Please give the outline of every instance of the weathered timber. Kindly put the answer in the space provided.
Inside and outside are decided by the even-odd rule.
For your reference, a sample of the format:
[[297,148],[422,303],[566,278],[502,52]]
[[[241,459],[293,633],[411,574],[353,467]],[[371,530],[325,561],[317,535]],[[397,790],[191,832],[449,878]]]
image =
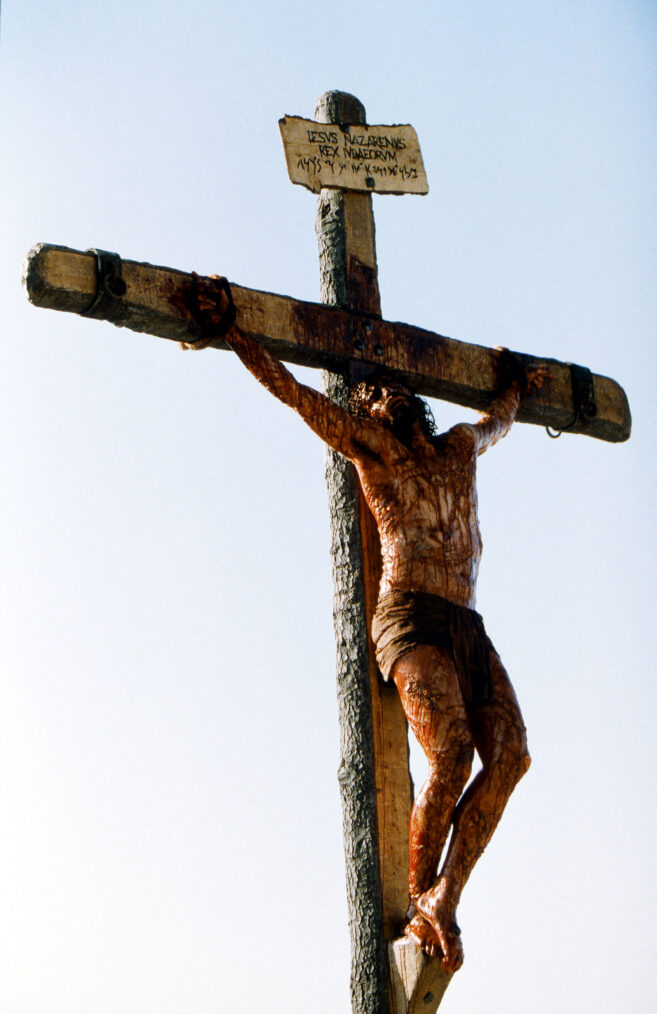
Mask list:
[[389,944],[388,951],[391,984],[390,1001],[390,1014],[433,1014],[439,1006],[453,974],[444,971],[440,960],[428,958],[414,942],[407,937],[403,937]]
[[[340,739],[339,783],[341,796],[351,951],[351,997],[353,1014],[389,1014],[387,957],[384,943],[382,889],[385,882],[380,862],[381,834],[377,790],[371,647],[369,632],[371,613],[367,607],[380,573],[378,538],[372,543],[370,528],[374,522],[363,500],[353,466],[327,447],[326,476],[331,532],[331,555],[334,585],[334,617]],[[380,314],[371,202],[370,196],[323,190],[317,204],[316,226],[319,248],[321,297],[326,304]],[[365,117],[361,102],[344,93],[330,92],[319,98],[316,114],[320,120],[340,119],[361,122]],[[340,405],[346,406],[350,388],[350,375],[326,371],[322,375],[324,392]],[[354,235],[353,218],[358,217],[360,227]],[[359,250],[354,250],[354,240],[360,240]]]
[[378,126],[343,123],[316,122],[293,116],[287,116],[278,121],[290,180],[316,193],[325,188],[385,194],[427,194],[429,189],[417,135],[413,127],[409,125]]
[[[406,721],[396,689],[380,681],[370,637],[371,622],[378,598],[381,569],[379,540],[376,525],[357,483],[358,494],[368,662],[374,748],[374,781],[376,794],[379,864],[382,898],[383,931],[386,941],[396,936],[408,908],[408,869],[409,861],[408,828],[412,803],[412,788],[408,765],[408,746]],[[316,221],[322,271],[322,295],[326,302],[337,303],[342,291],[341,306],[380,317],[380,298],[377,274],[374,221],[371,197],[365,194],[335,193],[325,190],[319,202]],[[355,115],[364,116],[364,108],[354,97],[337,91],[322,96],[317,109],[318,118],[337,116],[344,122]],[[325,384],[332,399],[346,403],[350,378],[325,373]],[[331,468],[341,467],[339,461],[330,456]]]
[[[345,372],[349,361],[369,366],[384,366],[424,396],[433,396],[474,409],[485,410],[495,386],[494,352],[484,346],[458,341],[411,325],[380,320],[376,315],[345,310],[233,285],[238,325],[284,361]],[[557,360],[517,353],[522,362],[549,366],[550,377],[539,391],[521,406],[517,421],[562,429],[613,442],[628,440],[632,428],[628,400],[621,386],[611,378],[593,375],[597,414],[592,420],[573,423],[573,404],[570,366]],[[192,274],[125,259],[122,269],[127,291],[111,315],[112,324],[176,341],[193,341],[199,332],[184,302],[192,284]],[[96,256],[61,246],[38,244],[27,254],[23,269],[23,281],[29,300],[36,306],[81,314],[90,305],[96,290]],[[213,347],[226,348],[219,340]],[[354,199],[363,195],[343,195]]]
[[[420,984],[425,1014],[434,1014],[451,976],[442,972],[440,961],[426,958],[412,940],[397,939],[408,909],[409,825],[413,791],[409,769],[407,724],[396,688],[380,680],[370,636],[371,622],[378,596],[381,567],[379,539],[375,523],[362,494],[352,467],[330,449],[327,453],[327,483],[330,507],[341,744],[340,775],[352,951],[352,1008],[355,1014],[409,1014]],[[319,245],[322,298],[327,302],[378,316],[380,311],[372,204],[370,195],[338,192],[323,189],[317,208],[316,227]],[[331,91],[320,98],[316,113],[319,120],[364,118],[364,107],[351,95]],[[352,376],[323,373],[324,390],[339,404],[346,404]],[[442,988],[429,988],[439,980]]]

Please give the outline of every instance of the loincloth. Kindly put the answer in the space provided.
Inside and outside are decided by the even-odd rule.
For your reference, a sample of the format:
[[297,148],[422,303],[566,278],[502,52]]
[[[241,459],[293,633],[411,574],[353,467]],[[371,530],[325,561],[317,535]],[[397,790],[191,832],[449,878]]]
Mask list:
[[462,695],[466,704],[476,705],[491,701],[490,651],[492,646],[486,634],[482,617],[472,609],[452,603],[440,596],[429,593],[406,591],[394,591],[380,598],[372,623],[372,637],[375,645],[377,662],[385,680],[389,680],[395,663],[405,653],[421,645],[433,645],[448,650],[454,662]]

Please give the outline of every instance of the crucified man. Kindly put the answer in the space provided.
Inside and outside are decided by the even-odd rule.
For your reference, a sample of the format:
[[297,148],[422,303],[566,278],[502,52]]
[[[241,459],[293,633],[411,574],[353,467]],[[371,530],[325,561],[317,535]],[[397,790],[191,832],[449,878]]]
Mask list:
[[[382,374],[363,381],[353,390],[348,412],[317,391],[301,383],[259,344],[232,325],[223,336],[251,373],[277,398],[294,409],[323,441],[352,462],[381,537],[382,577],[372,633],[382,677],[394,680],[409,723],[427,758],[429,774],[415,801],[410,822],[410,910],[405,931],[431,956],[440,955],[446,971],[457,971],[464,959],[456,912],[462,890],[495,829],[513,789],[530,766],[525,727],[511,682],[473,606],[482,545],[477,518],[476,458],[509,431],[524,395],[540,387],[547,373],[541,367],[522,368],[509,351],[499,350],[499,393],[475,424],[462,423],[437,436],[427,404],[396,380]],[[206,347],[229,302],[226,281],[198,281],[198,317],[211,337],[193,344],[192,348]],[[483,766],[467,789],[475,749]],[[451,825],[453,829],[445,859],[438,869]]]

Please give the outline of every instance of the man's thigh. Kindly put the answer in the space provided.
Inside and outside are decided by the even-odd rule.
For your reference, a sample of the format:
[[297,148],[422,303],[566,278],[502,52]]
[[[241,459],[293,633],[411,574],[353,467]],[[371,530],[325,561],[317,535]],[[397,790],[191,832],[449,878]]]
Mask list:
[[490,760],[500,748],[507,747],[513,751],[521,754],[527,750],[526,729],[515,692],[505,668],[495,648],[490,642],[491,700],[469,709],[469,720],[476,749],[484,763]]
[[395,662],[391,675],[397,687],[408,722],[419,743],[428,754],[453,748],[455,742],[469,743],[473,740],[470,734],[468,718],[453,660],[449,650],[430,645],[421,645],[407,652]]

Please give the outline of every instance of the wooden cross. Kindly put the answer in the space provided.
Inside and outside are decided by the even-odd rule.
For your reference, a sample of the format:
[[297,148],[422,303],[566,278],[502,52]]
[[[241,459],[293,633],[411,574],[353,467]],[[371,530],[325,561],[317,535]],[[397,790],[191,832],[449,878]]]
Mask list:
[[[284,361],[323,368],[325,391],[343,405],[357,371],[383,366],[420,394],[434,396],[475,409],[486,409],[496,384],[495,355],[490,349],[450,339],[408,324],[387,322],[381,318],[375,250],[371,192],[426,193],[426,178],[412,127],[366,127],[364,107],[353,96],[331,91],[319,99],[315,122],[285,117],[280,126],[291,178],[320,193],[316,226],[319,243],[322,305],[232,285],[238,326]],[[408,906],[408,828],[412,797],[405,718],[394,686],[379,680],[368,633],[377,595],[380,570],[378,535],[349,463],[330,451],[328,478],[332,531],[341,744],[339,778],[343,807],[352,952],[352,1001],[354,1014],[405,1014],[436,1011],[449,979],[436,959],[427,959],[413,942],[398,934]],[[168,339],[192,343],[200,334],[193,310],[194,277],[181,271],[42,243],[29,252],[24,267],[24,283],[30,301],[38,306],[83,314]],[[613,441],[628,439],[631,423],[626,394],[615,381],[551,359],[518,354],[519,360],[549,366],[550,380],[522,405],[517,420]],[[212,347],[226,348],[221,338]]]

